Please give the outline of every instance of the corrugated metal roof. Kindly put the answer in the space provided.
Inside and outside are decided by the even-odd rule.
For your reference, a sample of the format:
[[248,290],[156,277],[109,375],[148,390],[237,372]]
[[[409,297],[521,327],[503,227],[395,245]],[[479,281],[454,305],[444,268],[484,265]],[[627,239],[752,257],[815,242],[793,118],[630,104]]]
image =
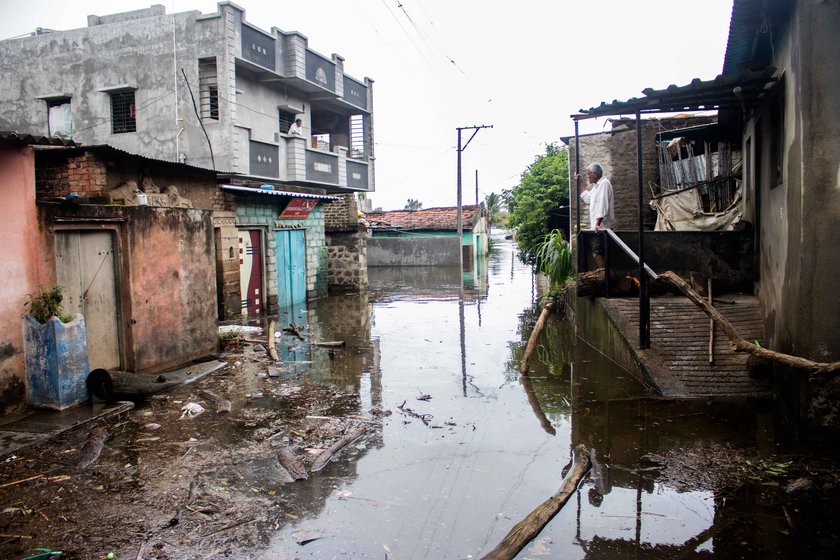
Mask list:
[[29,134],[12,131],[0,131],[0,140],[20,145],[40,145],[66,147],[72,147],[79,146],[74,141],[55,137],[37,136]]
[[726,76],[734,76],[746,69],[772,64],[772,38],[774,33],[778,38],[782,27],[788,19],[794,2],[790,0],[734,0],[728,39],[722,72]]
[[775,81],[774,75],[776,68],[769,67],[759,71],[749,71],[733,76],[720,75],[711,80],[703,81],[696,77],[690,84],[683,86],[671,85],[664,89],[657,90],[650,88],[643,90],[644,98],[633,98],[622,102],[614,100],[610,103],[602,102],[599,106],[580,110],[580,114],[572,115],[575,120],[605,116],[640,113],[654,113],[730,109],[740,109],[744,103],[750,104],[763,95],[768,85]]
[[279,196],[298,198],[318,199],[323,200],[340,200],[340,197],[328,195],[320,195],[288,191],[272,190],[265,190],[257,188],[246,187],[231,185],[222,185],[221,189],[226,191],[260,195]]
[[[457,207],[439,207],[419,210],[401,210],[365,213],[365,217],[372,226],[382,226],[399,228],[403,230],[457,230]],[[480,215],[481,206],[477,205],[462,206],[462,224],[472,227]]]

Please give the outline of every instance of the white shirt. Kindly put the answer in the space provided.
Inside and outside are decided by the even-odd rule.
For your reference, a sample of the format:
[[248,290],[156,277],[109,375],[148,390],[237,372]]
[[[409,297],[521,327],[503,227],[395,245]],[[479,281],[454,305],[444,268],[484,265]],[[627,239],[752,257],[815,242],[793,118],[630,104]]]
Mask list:
[[600,227],[613,229],[615,222],[613,199],[613,188],[609,180],[605,177],[601,177],[592,189],[582,192],[580,196],[583,201],[589,205],[589,212],[591,229],[595,230],[597,218],[602,218]]
[[295,122],[291,126],[288,132],[288,134],[293,135],[303,136],[303,127],[299,125]]

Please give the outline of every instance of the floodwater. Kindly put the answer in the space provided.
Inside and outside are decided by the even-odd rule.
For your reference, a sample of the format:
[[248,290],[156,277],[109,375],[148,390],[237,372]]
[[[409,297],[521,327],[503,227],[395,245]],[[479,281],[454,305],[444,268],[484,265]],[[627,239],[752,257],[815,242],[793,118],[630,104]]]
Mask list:
[[[621,346],[603,328],[588,336],[569,320],[548,320],[527,377],[518,375],[519,360],[537,317],[537,289],[530,268],[518,263],[513,243],[495,235],[493,255],[468,274],[441,268],[370,269],[370,292],[331,298],[280,313],[280,326],[300,325],[300,336],[288,332],[276,338],[282,364],[268,358],[265,333],[247,330],[242,348],[226,353],[228,367],[196,382],[150,398],[130,413],[92,431],[71,430],[48,444],[0,461],[0,558],[24,558],[37,546],[63,551],[68,559],[104,558],[111,551],[119,558],[190,560],[201,558],[270,559],[479,559],[495,547],[515,525],[560,488],[572,449],[583,444],[595,463],[567,504],[516,558],[624,559],[707,558],[834,558],[838,544],[836,443],[794,444],[792,426],[781,421],[774,402],[734,400],[661,401],[640,378],[627,358],[601,351]],[[367,432],[334,455],[321,472],[314,472],[318,459],[346,433],[363,425]],[[278,459],[285,453],[299,459],[310,478],[294,481]],[[191,418],[182,410],[201,402],[207,411]],[[216,410],[219,400],[229,401],[229,413]]]
[[[527,378],[519,377],[518,364],[536,317],[536,289],[531,270],[517,261],[514,244],[497,235],[492,256],[460,284],[456,271],[420,268],[370,269],[370,295],[327,299],[314,310],[324,339],[346,340],[348,349],[334,359],[325,378],[359,394],[360,411],[376,406],[394,413],[382,420],[380,433],[356,448],[355,455],[332,463],[322,473],[331,483],[309,481],[285,487],[286,498],[297,504],[296,518],[273,533],[266,550],[271,558],[406,558],[410,559],[479,558],[494,548],[514,525],[559,489],[573,446],[585,444],[596,463],[576,494],[517,558],[828,558],[836,547],[836,514],[831,512],[838,488],[832,466],[818,473],[816,466],[835,463],[783,445],[787,433],[771,403],[744,401],[661,401],[628,365],[603,354],[567,321],[550,320]],[[794,463],[805,466],[807,495],[788,488]]]

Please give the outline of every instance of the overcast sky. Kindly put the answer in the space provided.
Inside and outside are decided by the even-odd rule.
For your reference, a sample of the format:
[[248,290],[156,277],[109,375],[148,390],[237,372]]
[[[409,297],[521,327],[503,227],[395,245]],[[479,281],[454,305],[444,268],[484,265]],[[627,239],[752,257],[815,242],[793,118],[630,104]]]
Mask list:
[[[425,208],[456,204],[456,127],[487,124],[495,128],[480,131],[463,154],[464,204],[475,202],[475,174],[478,169],[480,197],[517,185],[521,173],[548,144],[575,132],[569,115],[601,103],[638,97],[644,88],[688,84],[693,78],[710,79],[721,72],[733,0],[519,0],[509,3],[473,0],[239,0],[247,21],[268,32],[272,27],[306,34],[311,49],[328,56],[335,52],[345,58],[345,72],[356,78],[373,78],[376,166],[376,193],[372,193],[373,204],[387,209],[401,209],[409,198],[419,199]],[[155,0],[77,0],[73,2],[38,0],[1,0],[0,40],[26,34],[38,27],[62,30],[86,27],[88,14],[102,15],[147,7]],[[203,0],[161,0],[168,13],[196,10],[206,13],[216,13],[217,2]],[[604,119],[581,122],[582,133],[604,130]]]

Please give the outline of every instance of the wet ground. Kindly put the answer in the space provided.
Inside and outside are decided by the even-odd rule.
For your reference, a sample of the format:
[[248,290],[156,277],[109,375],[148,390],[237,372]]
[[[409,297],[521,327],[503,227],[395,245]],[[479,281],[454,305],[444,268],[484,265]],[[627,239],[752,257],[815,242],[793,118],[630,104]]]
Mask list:
[[[480,558],[503,538],[510,528],[559,488],[573,446],[582,443],[593,450],[595,465],[575,496],[517,558],[831,558],[838,545],[834,446],[793,444],[791,428],[779,420],[773,401],[661,401],[626,365],[607,357],[563,320],[550,320],[528,377],[520,378],[517,365],[536,316],[534,282],[529,269],[516,261],[512,244],[497,236],[493,256],[461,284],[456,272],[443,269],[370,269],[371,293],[330,298],[283,316],[283,324],[304,325],[299,337],[289,332],[276,339],[283,364],[271,368],[265,332],[241,332],[246,341],[226,355],[229,367],[205,379],[151,399],[92,433],[71,431],[49,446],[31,450],[0,463],[0,558],[22,558],[37,546],[65,552],[64,558],[115,558],[406,559]],[[307,480],[293,480],[294,468],[284,468],[278,457],[294,457],[308,474]],[[350,441],[317,473],[318,460],[341,440]],[[191,416],[189,403],[200,404],[206,411]]]

